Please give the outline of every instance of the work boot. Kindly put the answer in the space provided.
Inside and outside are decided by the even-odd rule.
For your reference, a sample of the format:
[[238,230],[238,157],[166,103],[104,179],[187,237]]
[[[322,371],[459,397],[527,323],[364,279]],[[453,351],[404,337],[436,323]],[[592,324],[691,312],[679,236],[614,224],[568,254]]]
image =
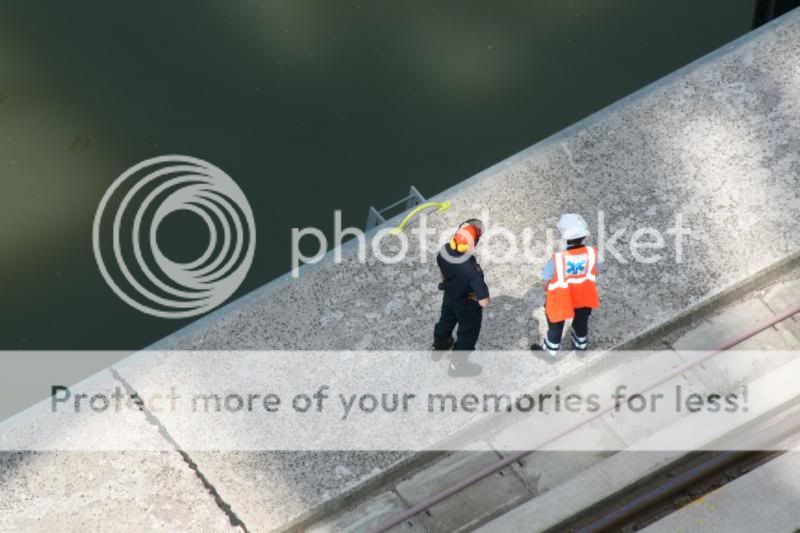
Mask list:
[[540,344],[539,343],[535,343],[530,346],[530,351],[544,351],[548,353],[552,358],[556,358],[558,354],[557,348],[555,349],[551,348],[544,342]]
[[446,338],[438,338],[434,337],[433,345],[431,347],[432,352],[431,357],[432,361],[437,362],[441,360],[444,351],[450,350],[454,344],[454,340],[452,337]]
[[468,359],[468,354],[459,354],[455,353],[451,355],[450,364],[448,368],[448,376],[453,377],[471,377],[479,375],[482,370],[482,366],[478,364],[470,362]]
[[571,330],[571,338],[573,349],[577,351],[585,351],[588,347],[588,336],[584,337],[579,337],[575,334],[574,330]]

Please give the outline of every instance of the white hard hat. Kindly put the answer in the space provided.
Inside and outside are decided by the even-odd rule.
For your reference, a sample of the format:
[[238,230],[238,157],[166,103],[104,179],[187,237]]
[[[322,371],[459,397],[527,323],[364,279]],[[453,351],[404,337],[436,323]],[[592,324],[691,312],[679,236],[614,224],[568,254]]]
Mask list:
[[561,216],[558,222],[557,227],[561,233],[562,238],[566,240],[571,240],[585,237],[589,235],[590,233],[588,225],[581,215],[572,213],[568,213]]

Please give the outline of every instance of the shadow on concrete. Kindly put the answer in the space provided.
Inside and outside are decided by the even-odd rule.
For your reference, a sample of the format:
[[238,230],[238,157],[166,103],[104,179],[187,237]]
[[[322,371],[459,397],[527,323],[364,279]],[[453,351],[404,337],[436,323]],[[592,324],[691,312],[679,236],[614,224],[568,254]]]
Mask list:
[[484,311],[484,319],[480,338],[477,347],[482,350],[517,350],[528,349],[531,343],[541,341],[539,326],[540,322],[537,311],[541,309],[544,293],[537,286],[525,292],[521,298],[514,297],[507,295],[501,295],[493,299],[491,306]]

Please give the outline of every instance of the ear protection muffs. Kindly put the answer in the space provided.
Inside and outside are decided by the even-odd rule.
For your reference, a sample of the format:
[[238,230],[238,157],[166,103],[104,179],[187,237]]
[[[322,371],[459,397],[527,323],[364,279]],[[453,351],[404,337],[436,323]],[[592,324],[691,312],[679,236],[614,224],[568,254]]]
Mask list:
[[465,253],[469,251],[471,247],[476,246],[481,236],[481,231],[476,225],[471,223],[468,221],[461,225],[449,243],[451,249],[460,253]]

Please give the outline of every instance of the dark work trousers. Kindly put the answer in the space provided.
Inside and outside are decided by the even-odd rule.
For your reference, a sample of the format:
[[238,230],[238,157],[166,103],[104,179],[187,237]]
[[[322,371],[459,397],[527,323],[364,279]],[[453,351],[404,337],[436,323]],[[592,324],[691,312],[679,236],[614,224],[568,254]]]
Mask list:
[[482,308],[476,300],[464,299],[459,301],[453,301],[443,300],[440,319],[436,325],[434,331],[435,344],[449,343],[454,329],[458,324],[457,337],[453,350],[474,350],[480,333],[482,318]]
[[[588,338],[588,322],[592,309],[588,307],[574,309],[575,315],[572,322],[572,329],[577,336],[581,338]],[[547,344],[553,349],[558,349],[561,342],[565,321],[552,323],[548,317],[547,321],[548,325],[547,340]]]

